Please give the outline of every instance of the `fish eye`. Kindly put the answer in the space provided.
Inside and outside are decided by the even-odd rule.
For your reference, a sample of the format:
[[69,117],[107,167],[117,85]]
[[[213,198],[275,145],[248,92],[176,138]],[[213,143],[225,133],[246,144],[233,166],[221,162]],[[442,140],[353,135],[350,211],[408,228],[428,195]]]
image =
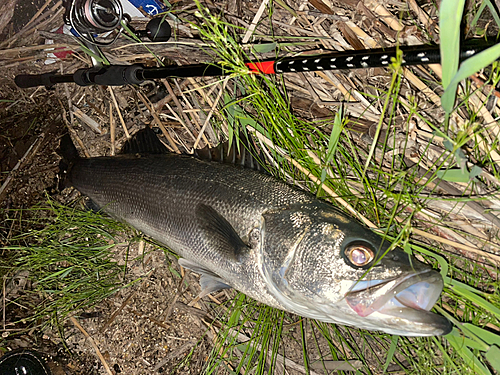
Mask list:
[[368,265],[374,258],[374,252],[367,244],[358,242],[351,244],[345,248],[344,253],[346,260],[352,265],[356,267],[364,267]]

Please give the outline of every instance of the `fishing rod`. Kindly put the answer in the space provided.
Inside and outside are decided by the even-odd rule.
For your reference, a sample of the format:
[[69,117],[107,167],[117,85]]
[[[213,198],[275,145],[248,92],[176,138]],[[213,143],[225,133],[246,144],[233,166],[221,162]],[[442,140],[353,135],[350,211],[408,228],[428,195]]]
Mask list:
[[[171,34],[170,26],[163,17],[153,18],[147,25],[145,30],[135,30],[129,25],[130,17],[124,10],[126,6],[129,12],[146,9],[154,9],[151,14],[167,11],[159,0],[64,0],[65,13],[64,18],[65,24],[69,26],[73,35],[80,39],[96,56],[101,54],[99,47],[112,44],[125,29],[136,36],[147,37],[154,42],[167,41]],[[390,65],[393,60],[401,50],[402,66],[421,65],[440,63],[440,50],[438,45],[418,45],[387,48],[334,52],[317,55],[302,55],[273,59],[249,61],[245,63],[250,73],[275,74],[298,72],[386,67]],[[147,68],[139,64],[129,65],[103,65],[92,57],[93,67],[80,69],[71,74],[58,74],[54,72],[33,75],[27,74],[17,75],[14,81],[19,88],[27,88],[41,86],[51,87],[60,83],[75,83],[81,86],[99,85],[116,86],[131,84],[141,84],[148,80],[161,79],[173,77],[189,77],[220,76],[232,74],[232,71],[219,64],[201,64]],[[474,55],[497,43],[471,40],[463,43],[460,53],[460,62]]]
[[[249,61],[245,63],[250,73],[273,74],[314,71],[387,67],[397,55],[398,50],[401,51],[401,61],[403,66],[422,65],[440,63],[440,50],[438,45],[416,45],[418,46],[398,47],[347,51],[316,55],[305,55],[257,61]],[[132,65],[113,65],[79,69],[72,74],[57,74],[53,72],[36,75],[23,74],[15,77],[15,82],[18,87],[25,88],[40,86],[50,87],[59,83],[75,83],[81,86],[99,85],[118,86],[129,84],[140,84],[148,80],[160,79],[174,77],[198,77],[230,75],[232,71],[218,64],[199,64],[150,68],[146,68],[139,64]],[[495,42],[479,42],[472,40],[464,43],[460,51],[460,61],[467,59],[496,44]]]

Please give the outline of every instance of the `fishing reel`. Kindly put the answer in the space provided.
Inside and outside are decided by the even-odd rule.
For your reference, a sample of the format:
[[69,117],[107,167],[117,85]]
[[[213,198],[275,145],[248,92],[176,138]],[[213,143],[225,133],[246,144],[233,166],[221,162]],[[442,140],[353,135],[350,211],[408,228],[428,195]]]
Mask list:
[[[124,12],[122,4],[126,4],[131,10],[144,9],[154,9],[150,13],[158,13],[164,5],[159,3],[155,0],[147,0],[142,4],[135,8],[137,1],[133,5],[126,0],[63,0],[63,5],[65,9],[64,22],[72,28],[72,33],[81,38],[88,43],[95,46],[106,46],[114,43],[121,33],[126,30],[132,33],[139,38],[147,37],[154,42],[166,42],[171,37],[171,28],[168,22],[161,17],[151,19],[144,30],[136,30],[129,25],[131,18],[128,14]],[[153,4],[145,4],[149,2]]]

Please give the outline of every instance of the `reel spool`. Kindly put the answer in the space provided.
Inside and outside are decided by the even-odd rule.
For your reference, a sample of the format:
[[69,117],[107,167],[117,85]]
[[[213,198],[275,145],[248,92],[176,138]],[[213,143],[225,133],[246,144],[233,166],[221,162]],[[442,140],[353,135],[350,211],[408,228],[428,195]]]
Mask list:
[[[112,44],[117,38],[123,30],[121,23],[124,18],[122,6],[119,0],[65,0],[64,5],[66,10],[64,17],[65,23],[71,26],[76,33],[86,41],[91,44],[99,46],[104,46]],[[109,41],[97,41],[94,37],[100,34],[108,34],[117,29],[117,33],[113,39]]]
[[[122,22],[128,23],[130,19],[129,15],[123,13],[123,9],[120,0],[64,0],[63,4],[65,8],[64,22],[68,25],[70,25],[76,34],[90,44],[96,46],[106,46],[114,43],[124,29]],[[135,30],[129,25],[130,32],[134,33],[139,37],[146,37],[155,42],[165,42],[171,37],[171,28],[168,22],[161,17],[151,19],[144,30]],[[105,40],[97,41],[96,37],[100,35],[105,38],[110,35],[115,30],[116,34],[111,40],[103,41]]]

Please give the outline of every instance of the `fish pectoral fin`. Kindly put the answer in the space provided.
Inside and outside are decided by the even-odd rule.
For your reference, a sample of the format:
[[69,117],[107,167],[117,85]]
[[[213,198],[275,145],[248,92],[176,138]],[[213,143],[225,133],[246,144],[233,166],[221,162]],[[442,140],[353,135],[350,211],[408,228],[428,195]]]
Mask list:
[[210,274],[202,274],[200,278],[200,284],[202,291],[200,295],[200,298],[205,296],[213,292],[218,291],[224,289],[230,289],[231,286],[227,284],[219,277],[215,277]]
[[196,216],[201,229],[205,233],[205,238],[213,252],[219,252],[222,257],[238,262],[240,262],[244,254],[251,249],[242,241],[242,240],[228,221],[214,209],[208,205],[200,204],[196,207]]
[[91,199],[89,198],[87,198],[84,202],[85,209],[92,212],[97,213],[101,213],[102,207],[101,207]]
[[201,275],[200,280],[200,284],[202,291],[199,297],[201,298],[215,291],[223,289],[227,289],[232,288],[224,280],[217,275],[211,271],[196,263],[191,261],[184,258],[179,259],[179,264],[183,267],[191,270]]
[[218,275],[206,268],[200,265],[199,264],[185,258],[180,258],[178,261],[179,265],[183,267],[201,275],[203,274],[207,274],[211,275],[215,277],[219,277]]

